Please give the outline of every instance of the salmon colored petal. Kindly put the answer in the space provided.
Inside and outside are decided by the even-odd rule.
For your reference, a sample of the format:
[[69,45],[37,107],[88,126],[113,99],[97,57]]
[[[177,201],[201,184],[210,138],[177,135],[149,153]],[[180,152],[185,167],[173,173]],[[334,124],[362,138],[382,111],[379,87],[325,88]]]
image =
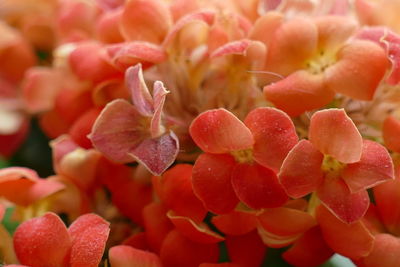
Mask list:
[[63,158],[68,154],[80,147],[67,135],[63,135],[55,139],[50,142],[50,146],[52,150],[52,155],[53,167],[57,174],[58,173],[60,172],[60,163]]
[[254,231],[247,234],[239,236],[226,236],[226,245],[231,262],[240,265],[238,266],[254,267],[260,267],[267,251],[266,247],[261,240],[257,232]]
[[125,3],[124,10],[121,17],[120,24],[120,29],[124,38],[129,41],[136,40],[146,41],[158,44],[161,43],[172,25],[172,18],[168,8],[164,2],[155,0],[130,0]]
[[69,130],[69,134],[74,141],[81,147],[87,149],[92,148],[92,144],[90,140],[87,136],[89,135],[96,120],[99,115],[101,110],[98,108],[92,108],[80,116],[74,123]]
[[326,86],[322,75],[316,75],[304,70],[300,70],[291,74],[287,77],[275,83],[273,83],[264,87],[264,94],[267,100],[271,101],[276,107],[286,112],[291,116],[298,116],[304,112],[323,107],[332,101],[334,97],[334,92],[328,89]]
[[128,154],[130,156],[137,161],[141,163],[154,175],[158,176],[162,174],[166,169],[172,165],[176,158],[179,152],[179,142],[177,136],[171,131],[159,137],[153,138],[149,138],[145,139],[133,149],[130,150]]
[[165,267],[181,266],[190,267],[198,267],[202,263],[206,262],[213,263],[217,263],[219,256],[219,251],[218,244],[215,243],[211,244],[203,244],[194,242],[186,238],[176,230],[172,230],[167,236],[164,241],[161,249],[160,256],[163,263]]
[[372,100],[376,90],[388,67],[388,63],[387,58],[383,49],[377,45],[368,41],[353,41],[341,48],[337,55],[337,62],[333,65],[325,70],[325,79],[327,87],[331,90],[358,100]]
[[102,152],[107,157],[114,161],[122,163],[131,162],[135,160],[131,155],[127,154],[143,140],[144,134],[141,130],[143,118],[131,104],[124,100],[119,100],[115,100],[107,105],[100,114],[97,119],[89,136],[95,148]]
[[361,221],[358,221],[351,224],[348,224],[341,221],[324,207],[322,205],[317,208],[316,217],[320,225],[325,241],[335,252],[352,259],[358,259],[366,256],[373,250],[374,238]]
[[259,225],[269,232],[273,234],[284,236],[292,236],[302,234],[317,224],[312,215],[308,213],[303,211],[285,207],[279,207],[281,208],[267,209],[262,213],[258,217]]
[[86,214],[81,216],[70,225],[68,229],[68,232],[71,237],[72,243],[70,263],[73,266],[78,266],[97,267],[101,261],[110,230],[109,223],[99,216],[95,214]]
[[192,179],[193,189],[195,194],[203,203],[206,208],[212,212],[219,214],[230,213],[235,207],[239,201],[232,187],[231,180],[232,172],[236,164],[234,158],[229,155],[215,155],[206,153],[199,156],[196,161],[193,168]]
[[267,70],[275,72],[285,76],[289,75],[294,71],[304,67],[304,62],[314,54],[317,48],[318,34],[317,27],[311,20],[303,18],[295,18],[284,23],[276,30],[272,40],[268,49],[267,66]]
[[14,246],[16,254],[21,264],[24,264],[32,267],[55,266],[67,266],[67,262],[71,245],[71,239],[64,224],[58,216],[53,213],[47,213],[43,216],[26,221],[19,226],[14,234]]
[[236,193],[238,198],[248,206],[254,209],[269,208],[279,207],[286,203],[288,197],[278,179],[275,172],[258,164],[249,165],[251,164],[238,164],[234,169],[232,175],[232,186]]
[[164,173],[161,179],[162,187],[162,196],[159,196],[175,214],[181,216],[186,216],[197,222],[201,222],[205,218],[207,211],[204,207],[203,203],[196,197],[193,191],[192,180],[192,172],[193,166],[188,164],[178,164]]
[[400,259],[398,256],[398,252],[400,249],[400,240],[398,237],[388,234],[383,233],[375,236],[375,240],[373,249],[369,255],[362,260],[363,266],[368,267],[378,266],[382,267],[386,267],[399,266],[400,264]]
[[282,256],[285,261],[294,266],[302,267],[306,267],[319,266],[328,260],[334,253],[331,248],[328,247],[323,238],[321,231],[319,227],[314,227],[309,230],[296,241],[293,246],[283,253]]
[[369,201],[368,192],[365,190],[360,191],[355,193],[351,193],[348,187],[342,179],[338,178],[328,178],[326,177],[324,181],[317,190],[317,194],[323,204],[339,219],[343,222],[349,224],[357,221],[363,217],[367,210],[370,202]]
[[342,177],[348,186],[351,192],[355,192],[367,189],[394,178],[393,162],[388,152],[385,147],[375,142],[367,140],[364,140],[362,153],[360,161],[355,163],[347,164],[342,173]]
[[171,221],[178,231],[187,238],[197,243],[209,244],[216,243],[220,242],[224,240],[224,238],[218,234],[214,232],[204,223],[200,223],[196,224],[194,221],[187,217],[179,216],[175,215],[172,211],[167,212],[167,216]]
[[154,113],[154,105],[153,98],[150,93],[148,88],[144,80],[142,66],[140,63],[130,68],[125,72],[125,79],[127,88],[131,91],[131,99],[133,104],[139,113],[143,116],[151,117]]
[[46,111],[51,109],[54,105],[55,98],[58,92],[61,88],[60,82],[60,73],[52,69],[43,67],[36,67],[28,70],[25,75],[22,89],[22,93],[25,104],[25,106],[30,112],[35,113]]
[[391,233],[396,235],[400,235],[400,205],[397,204],[400,203],[400,177],[397,176],[394,180],[386,182],[373,188],[374,197],[376,204],[377,209],[379,213],[381,221],[383,222],[387,230]]
[[104,43],[120,43],[124,41],[119,28],[119,23],[123,10],[118,8],[111,10],[107,10],[109,11],[104,13],[99,18],[96,24],[96,32],[98,40]]
[[196,144],[204,151],[210,153],[226,153],[231,151],[240,150],[251,148],[254,143],[254,140],[251,132],[236,116],[227,110],[223,109],[215,109],[213,110],[209,110],[202,113],[192,121],[189,130],[191,136]]
[[112,78],[119,75],[119,71],[116,70],[109,62],[108,56],[104,48],[100,44],[94,43],[80,43],[71,53],[69,57],[69,62],[72,70],[80,79],[85,80],[89,80],[95,82],[97,82]]
[[252,43],[253,41],[246,39],[242,39],[244,40],[239,40],[228,43],[216,49],[211,53],[210,58],[211,59],[223,56],[230,55],[240,55],[245,56],[247,50]]
[[356,22],[352,19],[348,18],[344,16],[323,16],[316,19],[316,23],[318,30],[318,43],[320,50],[324,52],[324,53],[335,52],[349,39],[357,28]]
[[311,118],[309,132],[309,139],[311,142],[321,153],[333,156],[337,160],[344,163],[353,163],[360,160],[362,153],[363,143],[362,138],[356,126],[355,125],[343,109],[326,109],[315,113]]
[[[164,48],[165,47],[169,46],[171,42],[182,28],[189,24],[193,22],[200,21],[205,23],[209,25],[212,25],[214,21],[215,13],[214,11],[206,10],[190,13],[187,15],[178,20],[171,29],[165,39],[163,43]],[[184,2],[188,2],[190,1],[186,1]]]
[[61,116],[57,111],[53,110],[50,111],[43,114],[39,117],[39,123],[41,128],[48,137],[52,138],[56,138],[65,133],[67,133],[70,127],[70,123],[68,121],[61,117]]
[[219,215],[212,217],[211,221],[215,227],[225,234],[230,235],[243,235],[248,233],[255,229],[257,225],[257,218],[255,214],[249,212],[239,211],[236,210],[227,214]]
[[143,215],[144,225],[146,237],[147,242],[151,249],[157,253],[159,253],[163,242],[168,233],[173,229],[173,225],[166,215],[167,210],[165,206],[160,203],[152,202],[143,209]]
[[298,139],[294,125],[288,115],[278,109],[265,107],[267,108],[258,108],[250,112],[247,116],[244,122],[247,127],[249,128],[253,135],[255,142],[253,148],[253,157],[256,162],[277,172],[280,168],[285,158],[289,151],[295,146],[298,141]]
[[130,98],[130,94],[124,83],[124,81],[120,79],[110,79],[97,84],[93,89],[92,92],[92,98],[95,105],[96,106],[101,107],[106,105],[107,103],[119,98],[125,99],[129,99]]
[[135,41],[133,42],[128,42],[107,46],[106,49],[109,56],[111,62],[118,70],[123,71],[130,67],[140,63],[143,64],[143,68],[146,69],[154,64],[163,62],[167,59],[167,55],[165,51],[159,46],[151,43],[140,41]]
[[159,256],[154,253],[138,249],[128,246],[122,245],[112,247],[109,251],[109,260],[112,267],[162,267],[162,264],[160,260]]
[[323,173],[321,169],[321,165],[323,160],[323,155],[307,140],[301,140],[288,154],[284,161],[278,176],[281,183],[288,195],[294,198],[302,197],[316,190],[316,189],[321,183],[323,179]]
[[387,148],[395,152],[400,152],[400,137],[399,139],[400,133],[400,120],[399,120],[392,116],[388,116],[385,120],[383,124],[382,133],[385,145]]

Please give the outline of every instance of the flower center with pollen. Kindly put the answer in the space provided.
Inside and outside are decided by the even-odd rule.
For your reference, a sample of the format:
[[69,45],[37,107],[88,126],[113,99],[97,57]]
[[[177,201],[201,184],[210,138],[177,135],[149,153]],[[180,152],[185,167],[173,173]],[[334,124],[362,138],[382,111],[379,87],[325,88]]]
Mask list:
[[335,62],[335,61],[334,57],[327,53],[321,50],[314,58],[309,61],[306,62],[306,68],[313,74],[319,74],[323,72]]
[[336,177],[340,176],[342,170],[345,166],[345,164],[340,162],[331,156],[329,155],[324,155],[324,158],[321,166],[321,170],[328,176],[332,177]]
[[230,154],[234,157],[237,162],[242,163],[253,163],[253,153],[252,149],[247,149],[243,150],[239,150],[230,152]]

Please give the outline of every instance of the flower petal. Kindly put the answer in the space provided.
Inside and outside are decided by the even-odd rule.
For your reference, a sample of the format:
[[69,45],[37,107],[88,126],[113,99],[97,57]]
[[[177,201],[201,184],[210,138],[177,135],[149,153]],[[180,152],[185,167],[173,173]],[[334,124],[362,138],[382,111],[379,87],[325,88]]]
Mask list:
[[209,244],[203,244],[194,242],[186,238],[176,230],[172,230],[167,236],[164,241],[161,249],[160,256],[162,261],[165,266],[177,266],[194,267],[198,267],[200,263],[206,262],[215,263],[218,261],[219,253],[219,249],[217,243]]
[[154,138],[146,138],[141,142],[133,149],[129,151],[128,155],[144,165],[152,174],[158,176],[162,174],[166,169],[172,165],[176,158],[178,154],[179,150],[179,142],[177,137],[171,130],[170,132],[158,137]]
[[392,160],[386,148],[375,142],[367,140],[364,140],[362,153],[360,161],[355,163],[347,164],[342,173],[342,177],[348,186],[351,192],[355,192],[367,189],[394,178],[394,173]]
[[400,133],[400,120],[399,120],[392,116],[388,116],[385,120],[383,125],[382,132],[385,145],[388,149],[392,150],[392,151],[400,153],[400,137],[399,139]]
[[369,255],[362,260],[363,266],[367,266],[369,267],[376,266],[385,267],[400,266],[400,259],[398,256],[398,252],[400,249],[400,239],[396,236],[391,235],[389,234],[383,233],[375,236],[375,240],[373,249]]
[[203,202],[205,207],[212,212],[219,214],[228,213],[232,211],[238,203],[239,201],[232,187],[231,180],[231,175],[236,163],[232,156],[228,155],[215,155],[206,153],[199,156],[196,161],[193,168],[192,178],[193,190],[197,197]]
[[341,48],[337,56],[337,63],[326,69],[324,73],[327,86],[329,89],[336,92],[358,100],[372,100],[376,90],[386,71],[388,66],[388,62],[384,50],[374,43],[367,41],[353,41]]
[[151,120],[150,125],[150,131],[152,138],[157,137],[164,133],[165,129],[162,124],[162,113],[164,104],[166,97],[167,94],[169,93],[164,86],[162,82],[158,81],[157,80],[154,84],[153,92],[154,98],[154,113]]
[[301,140],[289,153],[284,161],[278,176],[281,183],[288,194],[290,196],[294,198],[300,198],[314,191],[322,181],[323,177],[321,166],[323,159],[323,155],[307,140]]
[[56,214],[52,213],[47,213],[43,216],[26,221],[19,226],[14,234],[14,246],[16,254],[21,264],[27,265],[32,267],[55,266],[67,266],[68,257],[71,244],[71,239],[64,224]]
[[267,108],[258,108],[250,112],[247,116],[244,122],[247,127],[249,128],[253,135],[255,142],[253,148],[253,157],[255,161],[260,164],[276,171],[280,170],[281,165],[289,151],[293,148],[298,141],[298,139],[294,125],[288,115],[278,109],[265,107]]
[[186,216],[193,220],[197,222],[201,222],[206,215],[207,211],[204,207],[203,203],[194,195],[192,183],[192,165],[186,164],[177,164],[172,168],[164,173],[161,178],[162,188],[162,194],[161,198],[171,210],[173,210],[176,215]]
[[248,128],[234,115],[230,112],[224,109],[214,109],[201,113],[198,117],[194,119],[190,126],[189,132],[195,143],[204,151],[210,153],[226,153],[231,151],[248,149],[252,146],[254,142],[252,134]]
[[158,44],[162,42],[172,24],[172,18],[168,8],[164,2],[155,0],[130,0],[125,2],[124,10],[121,17],[120,24],[120,29],[123,36],[126,40],[142,40]]
[[187,238],[197,243],[201,243],[206,244],[216,243],[220,242],[224,240],[224,238],[218,234],[212,231],[206,224],[202,222],[197,224],[194,221],[187,217],[179,216],[175,215],[172,211],[167,212],[167,216],[171,221],[179,232]]
[[125,163],[134,161],[134,159],[131,155],[127,154],[143,140],[145,134],[141,131],[143,118],[129,102],[119,99],[109,103],[103,110],[98,117],[89,136],[95,148],[102,152],[107,157],[116,162]]
[[325,241],[335,252],[352,259],[358,259],[367,256],[372,250],[374,242],[374,238],[362,222],[358,221],[351,224],[348,224],[341,221],[324,207],[321,204],[317,209],[316,217],[320,225]]
[[366,212],[370,203],[367,191],[363,190],[355,193],[351,193],[348,187],[341,178],[330,178],[326,177],[324,181],[317,190],[317,194],[323,204],[339,219],[344,222],[349,224],[355,222],[360,219]]
[[331,102],[334,96],[334,92],[326,88],[323,77],[322,75],[316,75],[304,70],[298,70],[291,74],[287,77],[275,83],[273,83],[264,87],[264,94],[267,100],[271,101],[276,107],[283,110],[291,116],[297,116],[307,111],[322,107]]
[[215,227],[225,234],[232,235],[243,235],[248,233],[256,228],[257,224],[257,219],[255,214],[248,212],[235,210],[230,213],[226,214],[219,215],[212,217],[211,221]]
[[125,73],[125,79],[127,88],[131,91],[131,99],[137,111],[143,116],[151,117],[154,112],[154,106],[153,99],[146,84],[144,80],[141,63],[129,68]]
[[316,226],[312,228],[302,235],[294,244],[294,245],[282,254],[283,259],[290,264],[295,266],[302,267],[318,266],[322,264],[330,258],[334,253],[330,247],[326,244],[323,238],[320,228]]
[[99,216],[95,214],[84,214],[77,219],[68,227],[68,232],[71,237],[72,243],[70,258],[70,262],[71,266],[78,266],[97,267],[101,261],[110,230],[109,223]]
[[328,110],[317,111],[311,118],[309,132],[309,139],[314,146],[321,152],[324,154],[330,155],[339,161],[345,163],[353,163],[359,161],[361,157],[363,144],[362,138],[356,126],[355,125],[343,109],[326,109]]
[[239,199],[248,206],[254,209],[271,208],[282,206],[289,199],[282,186],[279,182],[275,172],[258,164],[237,164],[232,173],[232,185]]
[[163,267],[159,257],[154,253],[134,248],[130,246],[121,245],[112,247],[109,251],[109,260],[112,267]]

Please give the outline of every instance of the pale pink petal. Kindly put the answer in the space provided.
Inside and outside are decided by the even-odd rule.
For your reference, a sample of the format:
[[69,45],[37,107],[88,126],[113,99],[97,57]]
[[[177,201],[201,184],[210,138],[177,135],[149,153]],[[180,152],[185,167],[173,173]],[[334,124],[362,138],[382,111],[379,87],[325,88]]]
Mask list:
[[152,174],[158,176],[162,174],[168,167],[172,165],[176,158],[179,152],[179,141],[176,135],[171,131],[170,132],[158,137],[154,138],[147,138],[143,140],[134,148],[129,150],[128,155],[135,159],[139,162],[143,164]]
[[317,111],[311,118],[309,133],[309,139],[314,146],[321,152],[324,154],[330,155],[339,161],[345,163],[353,163],[359,161],[361,157],[363,144],[361,135],[355,125],[343,109],[326,109],[328,110]]
[[289,153],[284,161],[278,177],[289,196],[296,198],[302,197],[316,190],[323,180],[323,174],[321,169],[321,165],[323,160],[323,155],[307,140],[301,140]]
[[345,168],[342,172],[342,177],[352,192],[355,192],[373,187],[390,179],[394,179],[394,172],[392,160],[386,148],[375,142],[367,140],[364,140],[362,153],[360,161],[355,163],[347,164]]
[[154,138],[159,136],[165,132],[165,130],[162,124],[162,113],[164,104],[166,97],[167,94],[169,93],[164,86],[162,82],[158,81],[157,80],[154,84],[153,92],[154,98],[154,112],[150,125],[150,132],[152,137]]
[[210,57],[211,59],[222,56],[234,54],[239,55],[245,55],[247,50],[250,45],[252,41],[247,39],[242,39],[244,40],[239,40],[228,43],[216,49],[211,53]]
[[71,237],[72,245],[70,257],[70,262],[71,266],[76,266],[97,267],[101,261],[110,230],[109,223],[99,216],[95,214],[86,214],[81,216],[72,223],[68,229],[68,232]]
[[109,103],[100,114],[93,127],[89,137],[96,149],[97,149],[107,157],[116,162],[125,163],[134,161],[134,159],[131,155],[127,154],[140,143],[145,137],[142,128],[143,118],[134,107],[127,101],[119,99]]
[[211,153],[226,153],[232,151],[248,149],[252,147],[254,141],[251,131],[236,117],[230,112],[224,109],[215,109],[213,110],[209,110],[200,114],[196,119],[194,119],[189,129],[190,134],[194,141],[203,151]]
[[348,187],[341,178],[328,178],[326,177],[324,181],[317,190],[317,194],[323,204],[339,219],[344,222],[349,224],[359,220],[363,217],[366,212],[368,208],[370,203],[368,194],[366,190],[363,190],[355,193],[351,193]]
[[266,107],[267,108],[258,108],[250,112],[245,119],[244,123],[249,128],[253,135],[255,142],[253,148],[253,157],[255,161],[264,166],[272,169],[278,171],[281,166],[283,161],[290,150],[294,147],[298,140],[294,124],[293,123],[287,114],[278,109]]
[[109,251],[109,257],[110,263],[112,267],[162,267],[162,264],[160,260],[159,256],[154,253],[147,251],[134,248],[130,246],[120,245],[112,247]]
[[152,116],[154,112],[154,104],[153,99],[146,84],[144,80],[141,63],[131,67],[126,71],[125,76],[126,84],[131,93],[131,99],[135,107],[139,113],[143,116]]

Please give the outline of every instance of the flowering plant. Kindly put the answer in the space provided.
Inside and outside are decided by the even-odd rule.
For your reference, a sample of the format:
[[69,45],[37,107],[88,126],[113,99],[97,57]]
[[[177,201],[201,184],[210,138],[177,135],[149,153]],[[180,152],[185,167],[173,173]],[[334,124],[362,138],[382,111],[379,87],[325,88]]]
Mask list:
[[321,266],[335,254],[344,256],[358,266],[400,266],[400,90],[400,6],[397,0],[228,0],[1,0],[0,12],[0,266],[52,267],[69,266],[205,267],[312,266]]

